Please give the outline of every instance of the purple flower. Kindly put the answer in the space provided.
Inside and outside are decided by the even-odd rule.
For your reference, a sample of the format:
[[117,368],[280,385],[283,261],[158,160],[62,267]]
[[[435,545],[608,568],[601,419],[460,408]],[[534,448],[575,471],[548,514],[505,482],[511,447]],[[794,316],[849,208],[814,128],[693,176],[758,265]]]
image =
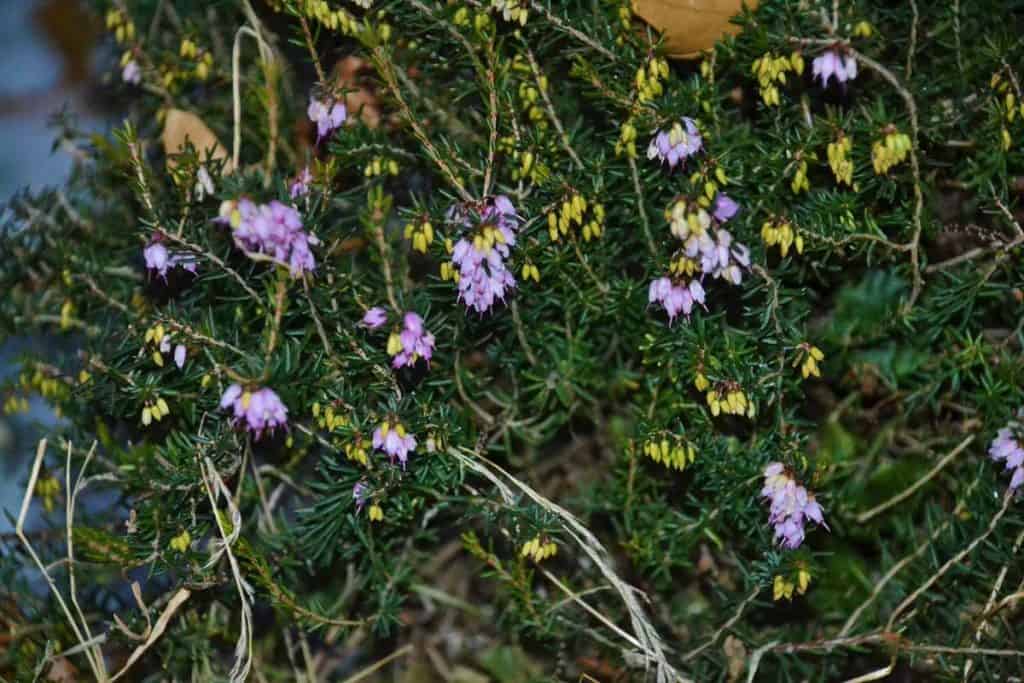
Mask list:
[[417,441],[413,436],[407,433],[403,425],[397,422],[384,421],[372,434],[372,444],[374,448],[382,451],[388,455],[392,462],[397,458],[404,469],[408,459],[408,455],[416,449]]
[[488,198],[478,204],[454,206],[448,210],[448,220],[461,226],[465,231],[464,236],[456,243],[452,252],[452,262],[459,267],[459,298],[467,307],[481,314],[489,310],[499,300],[504,301],[506,294],[516,286],[515,276],[506,268],[505,261],[516,242],[520,219],[507,196],[501,195],[492,198]]
[[372,330],[379,328],[387,322],[387,312],[381,307],[372,307],[366,311],[362,319],[361,324],[365,327]]
[[273,431],[277,426],[287,425],[287,408],[273,390],[265,387],[254,391],[244,390],[239,384],[232,384],[224,392],[220,401],[220,408],[233,410],[233,424],[244,423],[245,428],[259,439],[266,430]]
[[828,49],[813,60],[812,68],[813,76],[820,78],[823,87],[827,87],[829,79],[834,75],[839,84],[857,78],[857,66],[856,59],[851,55],[840,52],[834,49]]
[[675,122],[670,129],[657,131],[648,148],[647,155],[649,159],[658,158],[661,163],[667,163],[673,169],[679,164],[702,149],[702,138],[695,122],[690,117],[682,117],[680,122]]
[[729,197],[723,193],[719,192],[716,197],[714,209],[714,216],[719,222],[723,223],[731,219],[739,211],[739,205]]
[[232,202],[223,202],[218,221],[232,226],[235,244],[245,251],[266,255],[279,264],[288,267],[293,277],[315,270],[315,259],[309,246],[319,243],[304,231],[301,216],[297,209],[275,200],[263,205],[257,205],[245,198]]
[[307,111],[308,116],[311,121],[317,124],[317,143],[345,122],[347,115],[347,110],[345,104],[341,102],[323,102],[311,96]]
[[138,85],[141,81],[142,72],[138,63],[134,60],[130,60],[124,64],[121,75],[123,82],[134,85]]
[[764,473],[765,481],[760,495],[770,501],[769,523],[775,527],[775,538],[784,548],[795,549],[801,545],[805,537],[805,520],[810,520],[828,529],[823,517],[823,510],[812,494],[795,480],[781,463],[774,462],[765,467]]
[[309,168],[307,165],[302,170],[290,185],[290,197],[293,199],[308,195],[310,190],[309,186],[313,179]]
[[371,492],[367,485],[360,481],[355,484],[353,488],[353,498],[356,506],[357,512],[360,512],[369,498]]
[[180,267],[192,273],[196,272],[197,263],[195,257],[190,254],[168,250],[162,242],[162,236],[158,233],[153,236],[151,242],[143,250],[144,261],[148,270],[153,271],[160,277],[165,280],[170,269]]
[[186,358],[187,351],[185,345],[179,344],[175,347],[173,356],[175,364],[179,369],[183,368]]
[[403,329],[401,333],[392,336],[392,340],[389,340],[389,351],[394,350],[393,367],[398,368],[414,365],[421,357],[429,364],[435,345],[435,339],[433,335],[424,329],[422,318],[414,312],[407,312],[403,319]]
[[668,313],[670,325],[681,311],[688,318],[695,304],[703,305],[705,301],[705,292],[699,280],[692,280],[688,283],[682,282],[675,282],[667,277],[662,277],[651,282],[649,289],[649,303],[659,303]]
[[[1024,482],[1024,426],[1018,421],[1012,421],[1008,426],[998,431],[996,437],[990,445],[989,454],[992,459],[997,462],[1004,462],[1006,470],[1013,470],[1013,474],[1009,485],[1011,490],[1017,490]],[[1020,414],[1024,418],[1024,409]]]
[[749,248],[737,242],[734,247],[731,233],[724,229],[720,229],[716,232],[715,239],[710,248],[704,250],[701,256],[701,268],[703,272],[709,273],[714,277],[723,279],[735,285],[741,284],[742,274],[741,268],[747,268],[750,264]]

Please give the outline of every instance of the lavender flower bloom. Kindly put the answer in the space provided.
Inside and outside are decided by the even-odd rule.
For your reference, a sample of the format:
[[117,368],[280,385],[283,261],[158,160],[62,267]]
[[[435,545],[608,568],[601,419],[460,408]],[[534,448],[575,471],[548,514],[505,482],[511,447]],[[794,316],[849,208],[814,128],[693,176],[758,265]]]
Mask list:
[[508,291],[516,286],[515,278],[505,265],[505,261],[516,242],[519,219],[511,202],[506,196],[500,195],[483,201],[480,205],[468,208],[455,206],[448,210],[448,220],[461,225],[469,231],[455,244],[452,254],[452,262],[459,267],[459,298],[469,308],[481,314],[491,309],[497,300],[504,300]]
[[293,199],[308,195],[310,190],[309,186],[313,179],[308,166],[303,168],[290,186],[290,197]]
[[213,181],[205,165],[200,165],[197,171],[196,180],[196,184],[194,190],[198,201],[203,201],[206,196],[212,196],[215,191]]
[[734,247],[731,233],[724,229],[716,231],[716,239],[712,247],[704,251],[701,258],[701,267],[703,272],[710,273],[715,277],[724,279],[736,286],[742,282],[742,273],[741,268],[749,267],[750,261],[749,248],[737,242]]
[[648,148],[647,155],[649,159],[658,158],[661,163],[667,162],[670,168],[674,168],[679,164],[702,149],[702,138],[695,122],[690,117],[682,117],[681,122],[677,122],[668,130],[657,131]]
[[674,282],[669,277],[663,277],[651,282],[649,289],[649,303],[660,303],[667,313],[671,324],[681,311],[688,318],[695,304],[703,305],[705,301],[705,292],[699,280],[693,280],[688,283]]
[[142,72],[138,63],[134,60],[129,60],[123,67],[121,75],[123,82],[134,85],[138,85],[141,81]]
[[221,409],[232,409],[234,414],[232,422],[236,425],[243,422],[246,429],[252,432],[258,440],[266,430],[272,431],[277,427],[287,424],[287,408],[273,390],[265,387],[255,391],[243,390],[239,384],[231,384],[221,396],[220,405]]
[[773,462],[764,469],[765,483],[760,495],[770,501],[770,510],[769,521],[775,528],[775,538],[784,548],[795,549],[801,545],[805,537],[805,521],[808,519],[828,529],[823,517],[823,510],[806,488],[798,484],[781,463]]
[[307,111],[308,116],[311,121],[317,124],[317,143],[345,122],[347,115],[347,110],[344,102],[322,102],[311,96]]
[[404,426],[400,423],[393,423],[385,421],[374,431],[372,437],[372,443],[373,447],[386,453],[393,463],[396,457],[404,469],[408,458],[409,453],[413,452],[417,445],[416,439],[411,435],[406,433]]
[[180,267],[192,273],[196,272],[197,263],[195,257],[190,254],[170,251],[163,245],[161,235],[154,235],[153,240],[142,250],[147,269],[154,272],[165,281],[170,268]]
[[365,327],[372,330],[380,327],[387,322],[387,312],[381,307],[372,307],[366,311],[362,319],[361,324]]
[[394,350],[393,367],[398,368],[415,364],[419,358],[425,359],[429,365],[435,345],[434,335],[424,330],[422,318],[414,312],[407,312],[403,319],[404,330],[399,334],[391,336],[393,340],[389,340],[389,352]]
[[857,78],[857,65],[856,60],[852,55],[842,54],[833,49],[829,49],[814,59],[812,66],[813,76],[820,78],[823,87],[827,87],[829,79],[834,75],[839,84]]
[[368,499],[371,491],[367,485],[360,481],[355,484],[353,488],[353,497],[356,507],[357,512],[361,512],[361,511]]
[[719,192],[716,197],[713,216],[722,224],[734,217],[739,210],[739,205],[729,197],[723,193]]
[[257,205],[244,198],[234,202],[222,203],[219,221],[227,223],[234,228],[234,238],[237,246],[245,251],[263,254],[270,257],[276,262],[289,268],[293,278],[315,269],[315,259],[309,247],[318,243],[316,239],[304,232],[301,216],[295,208],[275,200],[265,205]]
[[[173,357],[176,365],[179,369],[183,368],[186,357],[187,349],[183,344],[177,344],[174,349]],[[165,334],[161,339],[158,349],[162,353],[169,353],[171,349],[171,337],[169,334]]]
[[1012,492],[1024,484],[1024,427],[1019,422],[1014,421],[1004,428],[999,430],[996,437],[990,445],[989,454],[992,459],[997,462],[1003,461],[1007,470],[1014,470],[1009,486]]

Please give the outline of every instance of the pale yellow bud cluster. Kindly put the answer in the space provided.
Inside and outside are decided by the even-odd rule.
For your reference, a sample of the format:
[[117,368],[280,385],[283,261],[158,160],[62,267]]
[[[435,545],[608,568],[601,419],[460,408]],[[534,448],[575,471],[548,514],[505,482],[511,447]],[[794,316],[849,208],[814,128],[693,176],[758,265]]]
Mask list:
[[705,392],[710,386],[710,383],[706,376],[699,370],[694,377],[694,385],[697,390],[701,392]]
[[536,80],[537,86],[532,79],[532,70],[527,62],[523,59],[521,55],[517,55],[513,63],[516,69],[530,74],[531,82],[521,82],[517,91],[521,109],[526,113],[528,121],[542,130],[547,128],[548,122],[541,104],[540,94],[547,91],[548,85],[548,77],[541,74]]
[[411,222],[407,224],[404,229],[404,238],[411,241],[413,250],[425,254],[427,253],[429,245],[433,243],[434,239],[434,229],[432,224],[429,219],[424,219],[417,222]]
[[811,376],[820,377],[821,373],[818,363],[824,359],[824,353],[817,347],[805,342],[799,346],[800,352],[792,364],[794,368],[800,365],[802,377],[806,379]]
[[620,131],[620,136],[615,146],[615,150],[616,156],[620,156],[625,155],[626,157],[635,159],[637,156],[636,146],[637,132],[631,118],[622,124]]
[[121,11],[117,9],[112,9],[106,13],[105,21],[107,29],[113,31],[117,42],[123,44],[131,42],[135,39],[136,31],[133,21]]
[[638,68],[635,78],[635,84],[637,91],[637,100],[641,103],[652,100],[664,93],[662,81],[668,78],[670,72],[668,63],[665,58],[652,57],[645,65]]
[[164,365],[164,360],[159,348],[161,342],[164,338],[166,334],[164,326],[158,323],[158,324],[149,328],[144,337],[144,344],[152,344],[155,348],[152,352],[152,359],[155,365],[162,368]]
[[783,575],[775,575],[773,583],[773,600],[778,601],[782,599],[791,600],[794,594],[803,595],[809,586],[811,579],[811,575],[809,571],[804,568],[800,568],[797,573],[795,581],[782,576]]
[[396,160],[376,157],[368,162],[364,170],[364,176],[368,178],[376,177],[386,174],[393,176],[397,176],[399,172],[399,166]]
[[676,440],[671,442],[666,438],[649,440],[644,443],[643,450],[644,454],[655,462],[663,465],[668,468],[683,471],[688,464],[695,462],[696,451],[693,445],[684,441]]
[[183,530],[180,534],[172,538],[169,543],[169,547],[173,550],[182,553],[187,551],[191,544],[191,537],[188,530]]
[[27,413],[30,407],[27,397],[12,394],[5,399],[2,410],[4,414],[9,415],[20,413]]
[[808,169],[808,165],[806,160],[801,159],[797,161],[795,166],[796,170],[790,186],[794,194],[799,194],[800,191],[809,191],[809,184],[807,175]]
[[[440,266],[440,275],[443,281],[451,281],[458,283],[460,279],[460,272],[451,261],[445,261]],[[454,246],[450,238],[445,238],[444,244],[445,250],[448,255],[452,254]]]
[[74,316],[76,309],[73,303],[70,299],[66,299],[62,304],[60,312],[60,328],[64,331],[69,330],[74,324]]
[[786,257],[791,246],[795,245],[798,254],[802,254],[804,247],[803,237],[796,232],[790,222],[786,219],[771,219],[762,224],[761,236],[766,245],[770,247],[778,245],[782,256]]
[[[296,4],[299,12],[306,17],[314,20],[330,30],[338,30],[347,35],[354,35],[360,30],[359,22],[345,10],[338,8],[332,8],[330,3],[326,0],[299,0]],[[385,36],[380,37],[386,41]]]
[[909,136],[903,133],[893,130],[885,134],[884,138],[873,143],[872,150],[872,160],[876,175],[884,175],[894,166],[904,161],[912,146]]
[[52,475],[39,478],[35,487],[35,493],[43,500],[44,509],[48,512],[52,512],[55,507],[56,496],[60,491],[60,482],[58,478]]
[[141,422],[144,426],[148,426],[155,421],[159,422],[164,417],[169,416],[169,407],[165,400],[161,397],[153,401],[147,401],[144,405],[141,415]]
[[[512,153],[513,159],[518,162],[518,166],[514,167],[511,171],[512,180],[517,181],[523,179],[528,179],[534,183],[540,183],[547,179],[550,172],[549,168],[537,157],[533,151],[527,150],[514,150]],[[539,126],[543,128],[546,124],[546,121],[542,121]]]
[[713,416],[717,416],[723,413],[731,415],[744,416],[751,419],[755,416],[756,412],[754,401],[750,400],[738,385],[731,383],[727,385],[707,391],[706,400]]
[[340,427],[346,426],[349,422],[346,416],[336,412],[333,405],[329,404],[324,408],[319,402],[314,402],[311,407],[313,416],[318,426],[322,429],[330,432],[335,430]]
[[548,540],[542,541],[539,535],[524,544],[521,549],[520,554],[523,558],[530,557],[537,563],[542,561],[557,554],[557,545],[552,541]]
[[473,237],[473,245],[476,250],[485,254],[488,254],[495,244],[505,244],[506,240],[504,233],[498,227],[488,224],[482,226]]
[[869,38],[873,36],[874,32],[874,28],[869,22],[862,20],[855,25],[852,31],[852,35],[855,37],[864,38]]
[[670,261],[669,266],[669,273],[677,277],[689,279],[702,272],[701,264],[695,259],[682,253]]
[[1013,143],[1013,139],[1009,127],[1016,119],[1018,115],[1024,118],[1024,101],[1019,102],[1016,94],[1011,88],[1011,82],[999,73],[994,73],[990,83],[992,88],[998,95],[1002,95],[1002,103],[1003,117],[1005,121],[1001,131],[1001,144],[1004,151],[1009,150]]
[[839,139],[829,144],[827,150],[829,164],[838,183],[845,183],[852,186],[853,162],[849,155],[852,147],[852,141],[851,137],[841,133]]
[[54,402],[58,402],[68,396],[68,389],[64,382],[61,381],[59,377],[46,374],[37,368],[31,375],[23,374],[19,376],[19,382],[23,390],[29,392],[34,390],[43,397]]
[[523,281],[533,279],[535,283],[540,283],[540,275],[537,266],[531,262],[526,262],[523,266],[521,274]]
[[376,503],[372,503],[368,509],[368,517],[371,522],[378,522],[383,521],[384,517],[382,508]]
[[[479,32],[485,31],[491,24],[490,16],[484,11],[479,11],[474,14],[473,21],[474,28]],[[457,26],[468,26],[470,23],[470,9],[464,6],[459,8],[453,16],[453,23]]]
[[764,103],[769,106],[776,106],[780,105],[779,86],[785,84],[787,79],[787,72],[792,71],[798,76],[803,74],[804,62],[801,52],[795,51],[789,57],[776,55],[771,51],[754,60],[751,69],[752,73],[758,80],[760,94]]
[[491,0],[491,7],[501,13],[503,20],[525,26],[528,16],[528,4],[527,0]]
[[582,194],[574,192],[564,199],[558,211],[552,211],[547,214],[549,236],[552,242],[558,241],[561,236],[567,235],[574,225],[581,228],[583,239],[588,242],[592,239],[600,237],[604,230],[605,211],[602,204],[588,202]]

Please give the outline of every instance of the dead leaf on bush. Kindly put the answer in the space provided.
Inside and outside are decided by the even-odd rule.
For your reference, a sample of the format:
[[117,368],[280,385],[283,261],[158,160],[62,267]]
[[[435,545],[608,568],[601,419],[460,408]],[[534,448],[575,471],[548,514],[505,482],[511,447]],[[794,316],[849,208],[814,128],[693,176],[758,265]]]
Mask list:
[[744,643],[734,636],[730,635],[726,637],[723,646],[723,651],[728,660],[729,680],[731,682],[738,681],[743,672],[746,664],[747,651]]
[[739,28],[729,20],[741,11],[744,4],[754,10],[757,6],[758,0],[632,0],[634,13],[663,34],[666,54],[670,58],[689,59],[698,57],[702,51],[709,50],[724,35],[737,33]]
[[345,97],[345,104],[350,116],[358,116],[367,127],[374,128],[379,126],[381,117],[379,105],[376,95],[366,84],[366,77],[371,68],[364,60],[354,56],[348,56],[338,62],[334,69],[338,84],[342,87],[350,90]]
[[186,148],[186,141],[190,141],[201,159],[206,159],[206,153],[210,149],[210,158],[217,160],[224,159],[223,174],[232,172],[232,162],[226,149],[222,146],[214,132],[196,114],[178,109],[169,109],[166,113],[162,140],[169,170],[177,165],[171,155],[183,152]]

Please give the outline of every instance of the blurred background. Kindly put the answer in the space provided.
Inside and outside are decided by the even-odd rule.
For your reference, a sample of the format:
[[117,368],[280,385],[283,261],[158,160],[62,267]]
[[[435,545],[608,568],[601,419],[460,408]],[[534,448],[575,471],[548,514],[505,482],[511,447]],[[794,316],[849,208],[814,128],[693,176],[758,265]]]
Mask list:
[[[71,159],[64,151],[53,149],[54,131],[50,126],[53,116],[65,109],[73,116],[82,130],[103,130],[112,126],[111,103],[106,100],[101,82],[102,72],[116,57],[98,49],[99,27],[77,0],[0,0],[0,61],[4,66],[0,87],[0,159],[0,202],[3,223],[9,221],[9,203],[19,201],[18,193],[62,185],[71,169]],[[59,421],[43,400],[34,397],[27,413],[0,414],[0,533],[11,533],[21,501],[29,460],[41,435]],[[18,356],[29,346],[44,345],[55,354],[60,353],[57,340],[17,337],[0,340],[0,380],[19,373]]]

